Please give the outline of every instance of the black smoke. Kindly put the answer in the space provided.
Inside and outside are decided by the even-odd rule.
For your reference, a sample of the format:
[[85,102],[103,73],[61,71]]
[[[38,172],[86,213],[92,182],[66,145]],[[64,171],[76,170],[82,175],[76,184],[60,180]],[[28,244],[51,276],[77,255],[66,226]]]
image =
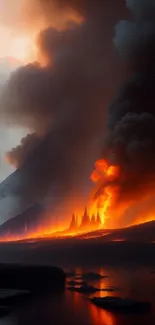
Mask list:
[[126,81],[123,86],[117,94],[115,99],[109,109],[107,125],[107,137],[105,146],[106,154],[110,161],[121,166],[123,176],[120,185],[120,199],[130,199],[134,201],[137,197],[142,198],[147,194],[151,195],[154,193],[155,177],[155,6],[154,1],[127,0],[126,3],[133,15],[132,21],[122,21],[117,24],[116,29],[116,36],[114,42],[121,58],[123,58],[129,66],[132,75],[130,79]]

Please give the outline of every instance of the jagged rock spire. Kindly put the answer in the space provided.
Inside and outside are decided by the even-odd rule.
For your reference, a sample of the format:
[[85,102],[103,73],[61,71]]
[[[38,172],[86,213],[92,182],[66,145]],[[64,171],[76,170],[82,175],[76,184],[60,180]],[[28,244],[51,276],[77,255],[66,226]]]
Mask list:
[[75,220],[77,228],[78,226],[78,215],[75,215]]
[[82,218],[82,219],[81,223],[80,228],[87,228],[90,224],[90,219],[87,211],[87,207],[85,207],[84,214]]
[[73,212],[72,219],[70,225],[70,230],[76,230],[77,228],[76,218],[74,213]]
[[87,216],[88,215],[87,211],[87,207],[85,207],[84,214],[84,216]]

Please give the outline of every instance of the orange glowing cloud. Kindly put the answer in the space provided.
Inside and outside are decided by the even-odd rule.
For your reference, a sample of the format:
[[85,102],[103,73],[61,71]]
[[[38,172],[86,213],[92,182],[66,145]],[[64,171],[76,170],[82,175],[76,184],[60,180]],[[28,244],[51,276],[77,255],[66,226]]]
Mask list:
[[83,17],[74,10],[70,8],[61,11],[57,9],[55,5],[51,1],[48,5],[44,5],[39,1],[16,0],[16,2],[8,0],[4,0],[0,5],[0,37],[1,41],[0,48],[0,58],[12,58],[19,61],[19,64],[22,65],[38,60],[39,58],[37,51],[36,41],[37,37],[41,30],[45,29],[50,26],[60,30],[68,27],[68,25],[72,22],[80,25],[83,21]]

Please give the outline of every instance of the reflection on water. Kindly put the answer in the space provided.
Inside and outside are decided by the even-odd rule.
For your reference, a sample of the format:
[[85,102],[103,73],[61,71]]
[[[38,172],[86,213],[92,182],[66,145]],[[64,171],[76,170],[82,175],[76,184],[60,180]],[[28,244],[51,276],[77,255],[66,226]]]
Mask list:
[[[130,269],[132,270],[99,268],[95,269],[82,269],[79,268],[75,270],[78,274],[82,274],[91,271],[99,273],[104,276],[104,275],[109,276],[98,281],[88,281],[88,284],[101,289],[105,289],[113,287],[120,290],[111,292],[107,291],[101,291],[89,296],[98,296],[102,297],[107,296],[115,296],[126,297],[138,300],[146,301],[150,301],[153,306],[152,310],[150,314],[134,315],[128,315],[114,314],[101,309],[88,302],[88,311],[90,322],[90,324],[97,325],[134,325],[138,324],[145,325],[150,325],[150,321],[151,323],[155,323],[155,315],[154,311],[155,301],[155,274],[151,274],[150,269],[142,269],[138,270]],[[80,303],[82,298],[84,299],[82,295],[75,293],[73,293],[75,308],[81,312]]]
[[88,281],[88,284],[92,285],[101,289],[104,289],[110,287],[116,287],[120,290],[116,292],[109,292],[101,291],[94,295],[103,296],[115,296],[128,297],[139,300],[151,301],[153,307],[151,313],[148,315],[126,315],[114,314],[98,308],[89,302],[88,297],[75,292],[71,292],[67,290],[60,294],[37,297],[38,299],[14,314],[15,319],[14,321],[10,319],[10,322],[4,320],[0,325],[6,325],[10,324],[21,325],[41,324],[48,325],[92,325],[138,325],[136,324],[145,325],[155,324],[155,314],[154,310],[155,302],[155,274],[149,269],[126,270],[122,269],[107,269],[109,268],[87,269],[77,268],[76,271],[78,275],[91,271],[99,273],[103,275],[108,275],[108,277],[95,281]]
[[116,324],[114,315],[108,312],[95,307],[96,306],[92,305],[90,307],[90,311],[92,322],[92,324],[99,324],[114,325]]

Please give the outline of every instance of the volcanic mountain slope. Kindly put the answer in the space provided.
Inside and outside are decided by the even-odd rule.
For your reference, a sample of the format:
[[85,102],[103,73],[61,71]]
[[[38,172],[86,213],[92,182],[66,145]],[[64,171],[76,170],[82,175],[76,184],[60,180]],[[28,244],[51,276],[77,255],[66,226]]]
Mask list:
[[[24,212],[28,208],[37,202],[42,202],[50,192],[50,196],[54,201],[54,198],[64,198],[67,191],[71,190],[70,183],[71,179],[65,175],[69,165],[67,152],[63,149],[64,137],[64,132],[63,128],[60,128],[58,137],[58,130],[53,130],[49,133],[29,155],[21,167],[20,167],[0,184],[0,219],[1,223]],[[5,217],[5,209],[10,205],[9,213],[7,213],[7,217]],[[15,200],[19,203],[14,204]],[[6,200],[8,204],[4,204]],[[63,162],[63,169],[62,166],[62,160]]]
[[[57,144],[54,138],[54,132],[52,132],[42,140],[36,149],[31,152],[21,167],[19,168],[2,182],[0,185],[0,199],[9,196],[19,196],[24,200],[31,201],[33,197],[34,203],[38,197],[42,197],[46,191],[49,185],[49,181],[48,174],[52,174],[53,181],[54,183],[58,176],[56,172],[60,163],[59,156],[59,149]],[[47,159],[51,167],[50,171],[45,168]],[[46,156],[46,161],[39,158],[45,156]],[[51,149],[51,151],[48,150],[49,146]]]
[[[35,203],[37,198],[41,196],[40,192],[45,190],[45,185],[43,180],[47,173],[47,169],[39,163],[39,157],[43,155],[46,150],[48,146],[52,136],[50,134],[41,142],[35,150],[30,153],[28,157],[25,161],[24,164],[13,173],[4,180],[0,185],[0,224],[6,221],[9,219],[21,214]],[[53,169],[52,173],[54,174],[54,165],[52,165]]]
[[43,214],[42,207],[38,204],[36,203],[30,207],[21,214],[17,215],[16,217],[12,218],[4,223],[0,226],[0,237],[6,236],[9,235],[9,236],[14,235],[22,235],[22,234],[26,235],[27,230],[30,229],[36,229],[37,226],[42,217],[42,212]]

